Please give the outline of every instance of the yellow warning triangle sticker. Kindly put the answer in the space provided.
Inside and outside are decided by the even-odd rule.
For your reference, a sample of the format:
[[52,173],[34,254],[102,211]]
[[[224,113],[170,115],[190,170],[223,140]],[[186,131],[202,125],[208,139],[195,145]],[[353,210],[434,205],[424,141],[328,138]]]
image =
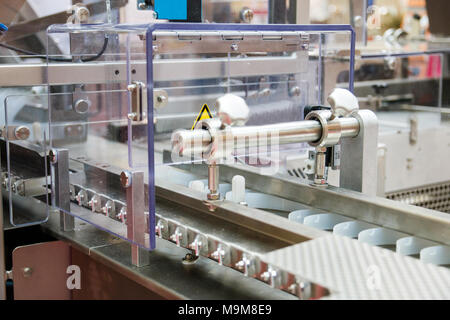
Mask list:
[[193,131],[198,122],[207,119],[211,119],[212,117],[212,115],[209,108],[207,104],[204,104],[195,121],[191,129]]

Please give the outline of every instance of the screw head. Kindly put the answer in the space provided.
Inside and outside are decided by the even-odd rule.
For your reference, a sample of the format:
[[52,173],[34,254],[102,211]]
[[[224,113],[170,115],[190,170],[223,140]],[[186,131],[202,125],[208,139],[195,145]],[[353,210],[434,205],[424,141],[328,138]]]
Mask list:
[[23,268],[23,276],[26,278],[32,277],[31,276],[33,272],[33,269],[30,267],[27,267]]
[[231,45],[231,50],[234,51],[238,51],[239,49],[239,48],[238,44],[234,43]]
[[253,19],[254,18],[254,14],[253,10],[252,10],[248,8],[244,8],[241,12],[241,20],[246,23],[250,23]]
[[25,126],[19,126],[14,130],[14,134],[17,139],[20,140],[27,140],[30,135],[30,130]]
[[129,113],[127,116],[129,120],[135,121],[136,118],[137,120],[137,113],[133,112],[134,113]]
[[300,96],[301,92],[300,88],[298,86],[294,86],[296,87],[291,88],[290,92],[291,96]]
[[84,114],[85,113],[89,110],[90,104],[91,104],[89,100],[83,99],[78,99],[74,104],[73,109],[74,107],[74,111],[80,114]]
[[124,188],[126,188],[130,187],[131,183],[132,177],[131,173],[127,171],[125,171],[121,173],[120,178],[121,183]]

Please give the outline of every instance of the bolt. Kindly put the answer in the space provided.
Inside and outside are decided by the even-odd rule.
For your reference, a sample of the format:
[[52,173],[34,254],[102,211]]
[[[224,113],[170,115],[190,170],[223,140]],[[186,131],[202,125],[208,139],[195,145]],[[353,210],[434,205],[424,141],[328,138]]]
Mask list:
[[268,96],[272,93],[271,92],[270,88],[265,88],[259,92],[259,95],[262,96]]
[[224,264],[223,263],[223,258],[225,257],[225,253],[226,253],[221,244],[219,244],[217,248],[217,250],[212,253],[211,252],[211,257],[219,262],[220,265]]
[[83,23],[87,22],[90,15],[90,14],[89,10],[85,7],[80,7],[76,10],[76,14],[79,22]]
[[19,140],[25,140],[29,138],[30,134],[30,130],[25,126],[20,126],[16,128],[15,128],[14,132],[14,136]]
[[128,119],[133,121],[137,119],[137,113],[133,112],[134,113],[130,113],[127,115]]
[[184,264],[191,264],[197,261],[198,257],[193,255],[194,254],[189,253],[188,252],[182,260]]
[[88,203],[88,204],[91,208],[92,212],[96,212],[96,208],[98,203],[99,203],[98,195],[94,195]]
[[300,96],[301,92],[300,88],[298,86],[294,86],[296,87],[291,88],[290,92],[291,96]]
[[162,95],[161,95],[157,97],[157,101],[160,103],[162,103],[166,101],[167,99],[168,98]]
[[212,163],[208,165],[208,186],[209,192],[207,195],[207,199],[210,200],[219,200],[220,198],[220,194],[218,190],[219,188],[219,168],[216,163]]
[[121,220],[123,222],[121,223],[126,223],[127,209],[125,206],[124,207],[123,206],[117,216],[117,218]]
[[114,202],[112,200],[108,200],[105,205],[106,206],[102,207],[102,211],[105,215],[109,217],[114,211]]
[[244,260],[241,260],[235,264],[235,266],[237,269],[242,271],[243,269],[244,271],[245,265],[246,264]]
[[272,287],[275,286],[275,281],[278,276],[278,275],[277,271],[269,267],[268,271],[265,272],[261,274],[261,279],[265,282],[269,282]]
[[159,220],[156,226],[155,227],[155,231],[156,235],[160,238],[162,238],[162,233],[164,229],[164,227],[163,223]]
[[239,48],[238,44],[234,43],[231,45],[231,50],[236,52],[237,50],[238,52]]
[[131,183],[132,177],[131,173],[127,171],[123,171],[120,176],[120,180],[123,187],[126,188],[130,187]]
[[140,8],[138,9],[144,10],[148,8],[147,4],[145,2],[141,2],[142,3],[139,3],[138,7]]
[[86,192],[84,190],[80,190],[76,196],[75,198],[78,203],[78,205],[80,205],[81,206],[84,202],[87,196]]
[[78,99],[74,104],[74,111],[80,114],[82,114],[86,113],[89,109],[90,105],[90,101],[85,99]]
[[291,294],[296,295],[297,295],[299,286],[297,283],[295,283],[291,284],[288,288],[288,290]]
[[196,256],[199,256],[199,254],[203,244],[202,243],[200,236],[197,235],[194,241],[190,244],[189,243],[189,248],[193,250]]
[[26,278],[32,277],[31,276],[33,272],[33,269],[29,267],[25,267],[24,269],[23,267],[23,276]]
[[9,179],[10,178],[6,177],[2,180],[2,187],[6,189],[7,189],[7,188],[9,184]]
[[19,181],[15,183],[14,184],[12,187],[13,190],[12,191],[18,194],[21,194],[23,190],[24,186],[22,181]]
[[178,245],[176,246],[180,246],[181,241],[183,237],[181,232],[178,227],[177,227],[174,233],[170,236],[170,240],[176,243]]
[[361,16],[355,16],[354,19],[354,23],[355,27],[361,27],[363,24],[363,20]]
[[254,17],[254,13],[251,9],[247,8],[244,8],[241,12],[241,20],[246,23],[250,23],[253,19]]
[[137,85],[135,84],[129,84],[127,87],[127,91],[131,92],[135,90],[137,87]]

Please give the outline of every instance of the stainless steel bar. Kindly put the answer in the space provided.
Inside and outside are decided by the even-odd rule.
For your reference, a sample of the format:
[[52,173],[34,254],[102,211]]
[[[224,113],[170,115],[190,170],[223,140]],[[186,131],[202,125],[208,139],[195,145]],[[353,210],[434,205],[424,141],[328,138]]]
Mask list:
[[140,246],[145,246],[145,237],[146,229],[145,206],[144,172],[126,172],[125,175],[129,175],[128,188],[125,183],[126,190],[127,206],[127,237],[134,242],[131,249],[131,256],[132,264],[139,267],[148,265],[149,261],[149,253]]
[[220,198],[219,189],[219,166],[215,163],[213,163],[208,165],[208,189],[209,187],[208,199],[213,200],[217,200]]
[[50,150],[50,158],[52,165],[53,176],[55,180],[53,184],[53,191],[52,193],[53,201],[60,211],[60,227],[62,231],[70,231],[74,230],[75,224],[74,217],[69,214],[70,210],[70,197],[69,174],[69,154],[68,149]]
[[[292,56],[290,57],[254,57],[243,59],[237,59],[217,58],[204,60],[196,59],[174,59],[154,61],[154,81],[179,81],[200,79],[219,78],[223,77],[223,70],[229,70],[229,77],[287,74],[306,72],[305,67],[306,63],[298,62],[299,57]],[[126,62],[95,62],[93,63],[53,63],[48,66],[49,77],[52,84],[59,85],[80,83],[87,84],[118,82],[126,82]],[[47,64],[26,64],[0,65],[0,87],[34,86],[47,85]],[[146,80],[146,61],[139,62],[133,62],[132,68],[136,71],[131,80]],[[193,71],[188,73],[178,71],[187,69]]]
[[[211,133],[206,130],[181,130],[176,132],[172,138],[172,145],[174,149],[181,157],[195,155],[200,152],[204,153],[208,152],[209,145],[213,141],[221,148],[220,146],[229,146],[235,149],[246,147],[252,147],[262,143],[271,144],[284,144],[316,141],[320,139],[322,132],[322,126],[318,121],[312,120],[306,120],[304,121],[281,123],[259,126],[231,127]],[[360,129],[358,119],[352,117],[348,118],[339,118],[331,121],[330,124],[337,121],[342,129],[342,133],[341,137],[354,137],[358,135]]]

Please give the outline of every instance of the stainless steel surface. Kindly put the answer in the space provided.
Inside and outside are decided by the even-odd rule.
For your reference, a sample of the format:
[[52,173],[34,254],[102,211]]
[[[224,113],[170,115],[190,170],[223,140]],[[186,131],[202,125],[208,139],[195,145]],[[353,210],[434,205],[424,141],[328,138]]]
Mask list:
[[356,137],[348,139],[342,139],[341,144],[340,178],[339,187],[361,192],[371,196],[375,196],[377,191],[377,163],[378,141],[378,120],[375,114],[369,110],[361,110],[353,115],[359,122],[360,131]]
[[[223,70],[227,70],[230,77],[258,76],[262,74],[267,75],[275,75],[305,72],[307,64],[307,57],[300,54],[286,57],[253,57],[242,59],[213,58],[203,62],[198,59],[170,59],[170,61],[158,60],[153,61],[155,81],[177,81],[201,79],[219,78],[223,76]],[[60,85],[77,83],[88,84],[107,83],[111,81],[126,81],[126,62],[101,62],[99,63],[53,63],[48,66],[48,71],[51,75],[53,84]],[[0,73],[4,76],[0,77],[0,87],[14,87],[47,85],[47,64],[23,64],[0,65]],[[132,75],[133,80],[142,80],[146,78],[146,61],[137,61],[132,63],[136,74]],[[189,73],[179,71],[189,69]]]
[[203,54],[210,53],[224,53],[232,51],[241,53],[258,52],[295,52],[298,54],[305,52],[309,49],[309,34],[302,32],[269,32],[265,31],[261,32],[251,31],[197,31],[156,31],[153,37],[153,50],[159,54],[186,54],[199,53]]
[[219,188],[219,167],[216,163],[212,163],[208,165],[208,186],[209,190],[208,197],[209,200],[218,200],[220,199]]
[[69,241],[71,245],[85,253],[95,260],[105,264],[132,280],[168,299],[296,299],[293,295],[277,290],[272,289],[268,286],[254,279],[243,277],[240,273],[229,268],[220,266],[213,261],[201,257],[193,264],[183,264],[182,259],[189,251],[167,241],[158,239],[156,249],[149,254],[149,266],[137,268],[131,264],[131,248],[130,244],[119,240],[110,235],[91,226],[76,220],[76,232],[59,232],[58,222],[55,216],[51,216],[49,221],[42,226],[45,231],[59,238]]
[[324,299],[439,299],[446,300],[450,299],[450,272],[448,268],[439,267],[425,263],[413,258],[400,255],[384,249],[368,245],[349,238],[333,236],[323,237],[269,253],[263,257],[274,267],[282,267],[296,275],[300,278],[320,284],[326,284],[331,294]]
[[[240,166],[231,166],[221,165],[221,180],[231,182],[234,175],[242,175],[246,180],[246,186],[253,190],[277,196],[304,204],[316,208],[350,217],[402,232],[417,236],[422,238],[449,245],[450,241],[450,215],[440,212],[412,206],[373,196],[369,196],[350,190],[329,186],[325,188],[321,188],[308,184],[299,182],[297,178],[260,175],[257,169]],[[188,166],[181,166],[199,175],[205,174],[206,169],[204,165],[196,164]]]
[[58,150],[52,150],[50,158],[52,162],[51,165],[53,181],[52,186],[52,198],[55,205],[60,211],[60,228],[64,231],[70,231],[74,229],[74,217],[69,214],[70,210],[70,206],[69,167],[69,153],[67,149],[60,149]]
[[[227,149],[226,152],[231,152],[235,149],[239,148],[256,146],[262,143],[269,145],[275,143],[280,145],[284,144],[316,141],[320,139],[322,135],[322,126],[318,121],[312,120],[307,120],[303,121],[273,124],[260,126],[228,127],[223,130],[217,130],[211,131],[207,134],[198,129],[189,131],[187,130],[180,130],[173,134],[172,144],[176,153],[181,157],[185,156],[190,157],[191,155],[198,156],[209,151],[211,141],[218,147],[213,150],[220,150]],[[344,138],[357,136],[359,132],[359,121],[355,118],[338,118],[328,122],[331,125],[337,122],[342,129],[341,136]]]
[[386,197],[393,200],[408,204],[422,207],[443,212],[450,213],[450,182],[444,182],[444,183],[429,185],[388,193]]
[[143,172],[136,171],[131,173],[131,181],[128,187],[126,187],[127,209],[126,221],[127,227],[127,238],[134,242],[132,245],[132,264],[139,267],[144,266],[148,264],[148,251],[142,250],[150,245],[145,242],[145,235],[148,231],[145,214],[145,203],[144,176]]

